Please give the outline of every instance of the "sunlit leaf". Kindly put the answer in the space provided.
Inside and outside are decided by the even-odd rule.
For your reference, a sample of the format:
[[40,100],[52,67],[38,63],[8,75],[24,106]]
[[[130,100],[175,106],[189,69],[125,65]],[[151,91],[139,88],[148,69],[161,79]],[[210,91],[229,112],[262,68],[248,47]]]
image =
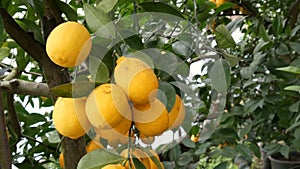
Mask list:
[[109,79],[109,70],[105,63],[101,60],[95,57],[90,57],[89,60],[89,71],[91,75],[93,80],[98,83],[104,83],[108,81]]
[[115,152],[111,150],[101,149],[97,149],[87,154],[80,159],[77,169],[98,169],[108,164],[113,164],[120,163],[125,159],[123,158]]
[[222,59],[218,59],[213,65],[210,70],[209,75],[211,79],[212,87],[217,91],[220,93],[226,93],[227,90],[230,84],[231,80],[230,71],[230,67],[226,61]]
[[0,60],[2,60],[8,56],[10,55],[10,49],[7,47],[4,47],[0,48]]
[[96,86],[95,87],[95,83],[87,81],[78,81],[78,82],[62,84],[63,85],[54,86],[56,87],[49,89],[56,95],[62,97],[84,97],[88,95]]
[[298,85],[290,85],[292,86],[288,86],[283,89],[286,90],[298,92],[300,93],[300,86]]
[[89,4],[86,4],[86,2],[83,6],[84,12],[85,10],[86,20],[88,25],[90,29],[94,32],[98,31],[99,29],[111,21],[111,20],[107,14],[100,10],[99,10],[95,7]]
[[288,66],[286,67],[276,68],[276,70],[278,70],[291,73],[300,74],[300,67],[292,66]]
[[117,0],[103,0],[98,4],[97,4],[96,8],[101,10],[105,13],[107,13],[111,11],[117,3],[119,1]]

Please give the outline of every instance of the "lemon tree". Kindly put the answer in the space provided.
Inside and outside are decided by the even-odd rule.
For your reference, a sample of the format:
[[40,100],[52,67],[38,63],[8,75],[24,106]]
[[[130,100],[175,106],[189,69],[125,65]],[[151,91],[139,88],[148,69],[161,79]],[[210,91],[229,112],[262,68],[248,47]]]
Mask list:
[[35,0],[28,1],[12,0],[1,0],[0,5],[0,139],[0,150],[4,156],[0,154],[0,168],[64,168],[68,169],[105,168],[225,168],[261,168],[267,159],[261,159],[261,149],[268,154],[278,153],[287,158],[290,151],[300,151],[299,106],[299,48],[299,0],[288,0],[284,1],[270,0],[259,1],[251,0],[213,0],[159,1],[91,0],[87,1]]

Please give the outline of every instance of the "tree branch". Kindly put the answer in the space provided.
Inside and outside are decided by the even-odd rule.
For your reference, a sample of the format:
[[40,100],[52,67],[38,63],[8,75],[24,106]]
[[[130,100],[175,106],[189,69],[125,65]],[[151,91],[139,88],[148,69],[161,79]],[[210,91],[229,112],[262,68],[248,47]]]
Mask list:
[[3,105],[2,92],[1,87],[0,90],[0,165],[1,169],[11,169],[11,153],[9,147],[8,140],[6,132],[6,123],[5,118]]
[[18,117],[15,110],[14,103],[14,94],[7,92],[6,96],[7,100],[7,108],[9,115],[8,113],[9,117],[9,123],[10,123],[13,130],[17,135],[19,140],[22,135],[21,130],[21,129]]
[[287,16],[286,17],[288,21],[289,22],[287,22],[290,27],[293,28],[295,25],[297,21],[300,10],[300,0],[296,0],[298,1],[294,1],[296,2],[293,4],[288,12]]
[[[38,62],[40,61],[42,57],[46,56],[46,54],[43,45],[41,44],[37,41],[20,27],[17,23],[7,11],[7,10],[2,7],[0,7],[0,14],[2,17],[3,24],[6,31],[24,50]],[[34,46],[34,50],[32,50],[33,48]]]
[[8,91],[12,93],[28,95],[35,96],[42,96],[49,97],[50,95],[50,91],[48,85],[44,83],[39,83],[33,82],[17,79],[13,79],[9,81],[1,81],[0,84],[1,89],[7,90]]

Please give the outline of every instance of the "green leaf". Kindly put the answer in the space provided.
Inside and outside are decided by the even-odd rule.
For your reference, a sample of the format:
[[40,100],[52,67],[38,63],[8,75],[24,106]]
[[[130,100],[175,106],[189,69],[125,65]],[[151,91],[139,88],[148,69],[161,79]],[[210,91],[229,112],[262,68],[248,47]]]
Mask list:
[[21,49],[20,50],[19,48],[18,53],[16,56],[17,68],[18,72],[20,72],[24,70],[29,62],[29,60],[26,56],[24,51]]
[[176,81],[171,81],[173,82],[168,82],[171,84],[175,86],[180,89],[183,93],[190,97],[195,101],[198,102],[196,101],[200,101],[200,99],[196,96],[195,92],[191,89],[191,87],[184,83]]
[[100,3],[95,7],[98,9],[99,9],[105,13],[107,13],[111,11],[117,3],[119,1],[117,0],[101,0]]
[[71,7],[71,6],[67,4],[62,1],[58,0],[56,0],[54,1],[56,5],[59,10],[60,11],[65,14],[69,21],[77,21],[78,19],[78,15],[76,11],[72,8]]
[[135,33],[131,31],[127,30],[120,30],[119,32],[122,38],[126,43],[127,44],[133,49],[138,50],[142,50],[144,47],[144,45],[141,38]]
[[196,152],[195,150],[195,155],[201,155],[205,153],[206,153],[207,149],[211,146],[211,143],[209,142],[207,142],[202,144],[198,147],[197,148]]
[[177,54],[187,57],[189,57],[192,53],[193,52],[191,48],[190,49],[191,45],[189,42],[183,41],[177,41],[173,43],[172,46],[173,51]]
[[62,97],[68,97],[72,98],[79,97],[84,97],[88,95],[95,87],[95,83],[87,81],[77,81],[79,82],[69,83],[68,83],[56,86],[50,89],[55,95]]
[[290,147],[287,145],[283,145],[280,149],[280,152],[285,158],[289,158]]
[[292,49],[293,50],[298,53],[300,53],[300,42],[290,42],[289,45]]
[[294,112],[298,112],[299,110],[300,105],[300,101],[297,102],[289,106],[289,111]]
[[272,29],[275,35],[277,35],[277,36],[281,34],[283,27],[282,23],[283,23],[280,17],[282,16],[278,14],[277,14],[273,20],[272,25]]
[[219,48],[225,48],[223,49],[227,48],[234,47],[236,46],[236,44],[230,32],[225,25],[221,24],[223,25],[218,25],[215,32],[216,38],[217,43]]
[[264,99],[258,100],[251,99],[245,103],[244,108],[244,112],[246,113],[250,113],[255,111],[258,107],[262,108],[264,103]]
[[[132,159],[134,167],[135,168],[142,169],[146,169],[145,165],[140,161],[139,162],[138,158],[135,157],[133,158]],[[134,156],[133,154],[132,156]]]
[[109,79],[109,70],[105,63],[101,60],[98,58],[94,57],[90,57],[89,60],[89,71],[91,75],[93,80],[97,83],[104,83],[108,81]]
[[169,112],[171,111],[174,105],[176,97],[176,92],[173,86],[170,84],[164,81],[159,81],[159,90],[157,96],[157,97],[160,101],[165,104],[168,111]]
[[210,70],[209,73],[210,79],[211,77],[212,88],[214,88],[217,92],[222,93],[226,93],[229,87],[231,79],[230,72],[230,67],[226,61],[222,59],[218,59],[213,65]]
[[27,0],[27,1],[35,11],[38,15],[40,17],[38,18],[43,18],[45,9],[44,6],[43,2],[39,0]]
[[[2,17],[0,17],[0,38],[1,38],[0,41],[1,39],[0,43],[2,41],[2,37],[1,37],[3,33],[4,31],[3,32],[4,28]],[[0,4],[1,6],[1,1]]]
[[176,144],[170,151],[170,155],[169,156],[172,161],[178,161],[182,152],[181,151],[179,144]]
[[86,16],[86,20],[89,27],[92,31],[92,32],[96,32],[105,25],[109,23],[111,20],[108,15],[101,10],[99,10],[95,7],[89,4],[85,3],[84,5],[83,3],[83,8]]
[[221,162],[221,163],[214,167],[214,169],[227,169],[228,163],[226,160],[225,162]]
[[194,142],[192,141],[190,140],[192,139],[190,139],[186,137],[186,139],[185,137],[182,141],[182,144],[189,148],[195,148],[196,146]]
[[292,86],[288,86],[283,89],[286,90],[298,92],[300,93],[300,86],[298,85],[290,85]]
[[289,54],[289,50],[287,45],[285,43],[281,42],[279,45],[279,46],[276,50],[276,54],[281,55],[285,55]]
[[294,131],[294,135],[296,139],[300,139],[300,128],[299,128]]
[[252,154],[250,148],[246,145],[240,144],[236,146],[236,150],[249,162],[253,161],[252,160]]
[[230,54],[224,53],[224,55],[223,55],[226,60],[227,60],[231,67],[233,67],[237,65],[239,60],[237,56],[236,55],[232,55]]
[[21,19],[20,21],[24,23],[28,29],[29,32],[33,32],[34,36],[34,38],[38,41],[42,43],[43,41],[43,39],[40,27],[37,25],[36,24],[36,23],[27,19]]
[[235,4],[231,2],[226,2],[222,4],[216,9],[216,13],[219,13],[225,10],[232,8]]
[[177,162],[178,165],[183,166],[189,164],[193,159],[193,154],[189,152],[184,152],[180,157],[178,161]]
[[255,66],[251,66],[247,67],[242,67],[240,73],[242,77],[242,78],[247,79],[251,77],[257,69],[259,67]]
[[288,67],[284,67],[276,68],[276,70],[278,70],[290,73],[300,74],[300,67],[292,66],[286,66]]
[[10,55],[10,49],[7,47],[4,47],[0,48],[0,61],[2,61],[2,60]]
[[150,12],[156,12],[169,14],[180,18],[185,19],[181,12],[175,8],[165,3],[161,2],[145,2],[138,5],[141,6],[145,11]]
[[87,154],[81,158],[78,164],[77,169],[98,169],[108,164],[115,164],[120,163],[125,159],[112,150],[101,149],[97,149]]
[[270,41],[270,39],[266,30],[263,24],[262,23],[259,27],[259,34],[261,38],[262,36],[262,39],[266,42]]

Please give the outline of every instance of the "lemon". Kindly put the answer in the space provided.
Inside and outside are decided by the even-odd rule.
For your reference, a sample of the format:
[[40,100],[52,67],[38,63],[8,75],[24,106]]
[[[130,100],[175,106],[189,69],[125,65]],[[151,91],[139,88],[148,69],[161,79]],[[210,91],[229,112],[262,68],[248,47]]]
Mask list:
[[125,92],[128,96],[130,101],[136,104],[144,104],[148,102],[153,100],[155,98],[158,87],[158,80],[153,70],[144,62],[136,58],[127,58],[123,56],[117,60],[117,65],[115,68],[114,73],[114,77],[116,84],[120,86]]
[[76,66],[82,63],[87,57],[91,51],[92,43],[90,35],[87,29],[82,25],[76,22],[69,21],[61,24],[54,28],[49,35],[46,42],[46,51],[50,59],[56,64],[63,67],[67,67],[67,68]]
[[150,102],[143,105],[134,105],[133,112],[133,120],[136,128],[142,133],[148,136],[154,136],[162,134],[162,133],[168,129],[168,121],[169,119],[167,110],[165,106],[160,100],[156,99],[152,102]]
[[89,130],[91,126],[88,119],[86,115],[85,106],[86,102],[86,98],[65,98],[59,97],[55,103],[52,116],[53,120],[54,126],[59,133],[64,136],[68,137],[72,139],[76,139],[82,136]]
[[102,84],[93,90],[87,98],[86,107],[87,116],[91,123],[95,128],[104,129],[110,129],[115,127],[121,123],[124,119],[131,120],[132,118],[132,112],[125,93],[120,87],[114,84]]
[[151,136],[147,136],[143,133],[140,133],[140,137],[141,141],[145,144],[151,144],[155,141],[155,137]]
[[61,168],[65,168],[64,163],[64,155],[61,151],[59,158],[59,163],[61,167]]
[[126,167],[120,164],[109,164],[107,165],[101,168],[104,169],[126,169]]
[[93,141],[90,141],[88,145],[86,147],[86,152],[88,153],[94,150],[98,149],[103,148],[103,147],[100,142],[98,142],[91,140]]
[[185,116],[185,108],[181,99],[180,96],[176,95],[176,99],[173,107],[171,110],[168,115],[169,117],[169,127],[170,129],[174,129],[180,126],[184,120]]

